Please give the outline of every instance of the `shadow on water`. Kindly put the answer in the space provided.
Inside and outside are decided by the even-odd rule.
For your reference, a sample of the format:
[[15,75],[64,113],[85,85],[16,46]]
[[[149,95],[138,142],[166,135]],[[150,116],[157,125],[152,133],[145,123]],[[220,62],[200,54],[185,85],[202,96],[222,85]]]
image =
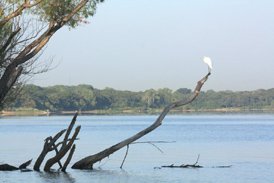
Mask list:
[[47,183],[57,183],[55,182],[62,183],[80,183],[89,181],[90,182],[102,183],[109,182],[134,182],[149,182],[151,181],[146,181],[146,178],[134,175],[122,169],[112,170],[95,169],[91,170],[71,170],[71,173],[55,172],[49,173],[41,172],[37,172],[38,176],[34,176],[39,180],[36,181]]

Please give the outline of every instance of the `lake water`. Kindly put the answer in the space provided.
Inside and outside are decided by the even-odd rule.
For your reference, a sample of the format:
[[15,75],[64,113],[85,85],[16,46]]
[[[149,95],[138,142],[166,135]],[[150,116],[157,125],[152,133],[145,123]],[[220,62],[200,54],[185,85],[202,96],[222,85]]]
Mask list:
[[[50,173],[27,172],[23,173],[19,171],[11,172],[0,172],[0,182],[18,182],[39,183],[72,182],[125,183],[129,182],[138,183],[180,182],[187,183],[274,183],[274,114],[187,114],[185,115],[169,115],[164,121],[163,125],[138,141],[176,141],[172,143],[162,143],[157,145],[163,152],[148,144],[135,144],[130,146],[128,155],[122,171],[119,167],[123,159],[126,149],[123,149],[98,163],[94,165],[95,170],[85,171],[67,169],[68,173]],[[67,127],[72,117],[68,116],[52,116],[48,117],[0,117],[0,164],[7,163],[14,165],[19,165],[29,159],[36,159],[42,148],[44,139]],[[80,140],[76,142],[76,149],[72,163],[88,155],[93,154],[110,146],[134,134],[154,122],[157,116],[79,116],[77,122],[82,128],[79,136]],[[200,154],[199,164],[205,167],[200,169],[186,169],[156,168],[165,165],[194,164],[198,155]],[[222,166],[232,164],[232,168],[212,168],[216,166]]]

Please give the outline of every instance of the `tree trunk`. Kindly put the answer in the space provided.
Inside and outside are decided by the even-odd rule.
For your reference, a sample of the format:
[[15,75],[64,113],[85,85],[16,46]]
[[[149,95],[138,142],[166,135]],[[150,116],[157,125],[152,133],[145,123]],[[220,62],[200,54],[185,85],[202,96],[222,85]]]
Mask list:
[[21,74],[23,70],[23,69],[20,65],[19,67],[9,68],[7,68],[4,74],[0,80],[0,107],[4,105],[3,104],[4,100],[11,88],[17,80],[18,78]]

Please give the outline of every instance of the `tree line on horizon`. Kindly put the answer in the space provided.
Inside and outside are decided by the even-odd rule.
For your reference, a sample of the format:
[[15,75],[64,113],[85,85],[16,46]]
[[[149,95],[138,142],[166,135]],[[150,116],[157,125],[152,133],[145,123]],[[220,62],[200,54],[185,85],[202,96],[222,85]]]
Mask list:
[[[131,109],[137,109],[144,112],[150,109],[159,109],[177,100],[188,99],[192,93],[192,89],[182,88],[175,91],[165,88],[156,90],[152,89],[137,92],[116,90],[111,88],[97,89],[90,85],[67,86],[61,85],[46,87],[42,87],[34,85],[25,85],[20,94],[15,101],[6,105],[4,109],[8,110],[12,110],[20,108],[28,108],[42,110],[48,110],[53,112],[62,111],[71,111],[78,110],[82,111],[99,110]],[[274,109],[274,88],[266,90],[262,89],[251,91],[216,91],[210,90],[201,92],[200,96],[192,104],[185,106],[181,110],[205,110],[231,108],[250,109]]]

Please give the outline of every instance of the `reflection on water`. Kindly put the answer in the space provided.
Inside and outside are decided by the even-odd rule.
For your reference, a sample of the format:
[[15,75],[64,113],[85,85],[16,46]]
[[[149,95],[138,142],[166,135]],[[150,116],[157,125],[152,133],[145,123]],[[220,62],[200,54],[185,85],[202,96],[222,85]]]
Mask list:
[[[101,183],[112,182],[134,182],[185,182],[202,183],[207,182],[232,183],[274,183],[274,116],[269,114],[251,115],[241,115],[180,115],[168,116],[161,127],[144,137],[139,141],[176,141],[176,143],[162,144],[157,144],[164,152],[163,154],[150,145],[144,144],[137,144],[130,146],[129,153],[124,166],[124,171],[119,168],[125,153],[124,149],[95,165],[95,170],[85,171],[68,169],[68,173],[22,172],[0,172],[0,182],[23,182],[44,183],[67,182],[72,183],[97,182]],[[0,118],[0,162],[18,165],[31,158],[36,159],[40,152],[45,138],[65,128],[72,118],[68,116],[54,116],[50,117],[10,117]],[[83,125],[77,143],[77,147],[72,162],[76,161],[83,157],[97,152],[134,134],[149,125],[155,120],[157,116],[79,116],[77,124]],[[162,165],[177,164],[191,164],[195,162],[198,154],[201,154],[199,164],[206,168],[200,169],[153,169]],[[234,165],[230,168],[220,169],[211,167],[222,165]]]
[[64,182],[68,183],[72,183],[76,182],[74,178],[68,173],[58,172],[49,173],[43,172],[34,172],[39,174],[39,180],[40,178],[42,182],[49,183]]

